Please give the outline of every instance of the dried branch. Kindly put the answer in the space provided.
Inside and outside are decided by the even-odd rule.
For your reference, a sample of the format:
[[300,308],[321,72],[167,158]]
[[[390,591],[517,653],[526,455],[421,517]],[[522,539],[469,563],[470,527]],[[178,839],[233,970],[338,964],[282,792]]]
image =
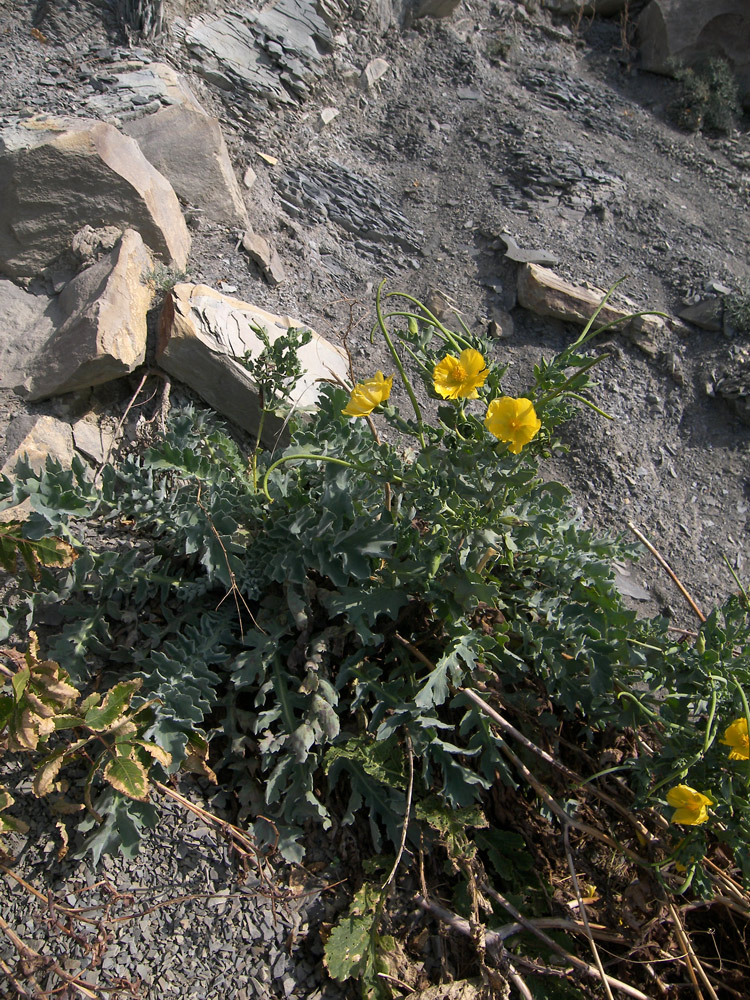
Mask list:
[[579,884],[569,838],[569,827],[566,823],[563,827],[563,839],[566,856],[574,890],[579,905],[579,909],[597,969],[601,978],[605,992],[609,1000],[613,1000],[611,989],[590,927],[587,914]]
[[393,881],[404,852],[408,831],[412,801],[414,782],[414,772],[413,749],[409,731],[404,729],[408,763],[409,777],[406,799],[404,820],[402,828],[400,843],[392,869],[381,890],[384,894]]
[[648,539],[631,522],[627,522],[627,526],[655,557],[672,579],[698,618],[702,623],[707,620],[689,593],[665,559],[656,549]]

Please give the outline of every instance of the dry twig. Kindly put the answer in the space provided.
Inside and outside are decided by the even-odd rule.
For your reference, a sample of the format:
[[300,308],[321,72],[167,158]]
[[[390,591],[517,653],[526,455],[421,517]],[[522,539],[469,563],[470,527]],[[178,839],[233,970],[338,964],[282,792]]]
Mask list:
[[690,942],[681,920],[670,899],[667,904],[677,935],[684,950],[684,959],[690,978],[695,990],[696,996],[700,1000],[704,1000],[702,992],[696,977],[696,972],[703,982],[712,1000],[718,1000],[718,997]]
[[627,526],[640,541],[644,544],[666,571],[672,579],[696,615],[702,623],[707,620],[689,593],[665,559],[639,529],[636,528],[631,522],[627,522]]

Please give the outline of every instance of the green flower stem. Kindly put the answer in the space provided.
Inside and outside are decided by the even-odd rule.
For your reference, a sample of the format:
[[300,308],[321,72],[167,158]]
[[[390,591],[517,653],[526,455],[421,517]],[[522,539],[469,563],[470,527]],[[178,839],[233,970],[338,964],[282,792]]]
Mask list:
[[750,597],[747,591],[743,586],[737,574],[731,565],[725,553],[722,553],[723,559],[739,590],[742,595],[746,609],[750,612]]
[[584,374],[596,365],[610,356],[605,354],[591,358],[577,369],[562,385],[542,397],[536,404],[540,409],[554,398],[565,392],[579,376]]
[[645,715],[649,718],[661,724],[664,724],[658,714],[647,708],[642,703],[638,698],[629,691],[619,691],[616,698],[620,699],[624,698],[629,700]]
[[[402,318],[413,319],[419,322],[427,323],[435,328],[437,335],[459,353],[465,346],[472,346],[470,341],[466,341],[463,337],[449,330],[434,317],[424,305],[415,299],[411,299],[423,310],[422,314],[413,313],[408,311],[396,311],[386,314],[386,319],[401,317]],[[412,298],[401,293],[388,293],[407,298]]]
[[403,346],[406,351],[414,361],[422,370],[425,375],[429,377],[432,373],[429,365],[425,364],[425,362],[421,360],[415,351],[407,344],[403,344]]
[[[744,710],[744,714],[748,728],[748,732],[750,732],[750,707],[744,689],[737,679],[735,675],[731,675],[731,678],[740,695]],[[745,780],[745,784],[750,786],[750,759],[747,760],[746,769],[747,772]]]
[[703,756],[703,751],[701,750],[690,757],[683,766],[673,771],[665,778],[655,784],[649,792],[647,797],[652,797],[660,789],[666,785],[672,784],[676,779],[682,779],[686,777],[691,767],[699,761]]
[[[262,490],[269,502],[273,501],[268,491],[268,481],[271,474],[276,468],[287,462],[297,460],[304,460],[326,462],[357,470],[371,476],[378,475],[371,470],[359,464],[332,456],[312,453],[297,453],[281,457],[270,466],[266,472],[262,485]],[[384,477],[387,481],[394,481],[400,483],[406,482],[401,478],[392,474]]]
[[716,730],[712,733],[717,701],[716,692],[714,688],[711,693],[711,700],[704,741],[703,754],[707,753],[716,736]]
[[[473,347],[472,343],[454,332],[447,329],[421,301],[405,293],[398,292],[396,293],[389,293],[389,296],[399,297],[411,302],[417,306],[421,311],[423,315],[416,315],[415,318],[422,321],[426,318],[436,329],[448,343],[460,352],[462,343],[464,347]],[[391,315],[405,315],[410,316],[413,314],[407,313],[400,313],[396,312]]]
[[424,425],[420,408],[412,386],[386,327],[382,313],[381,302],[382,289],[385,283],[385,278],[379,286],[376,297],[376,311],[378,323],[387,345],[397,367],[412,404],[419,429],[419,437],[422,448],[426,447],[423,429]]
[[253,489],[253,493],[257,492],[258,485],[257,478],[257,457],[261,442],[261,437],[264,426],[266,415],[266,408],[262,407],[258,426],[255,444],[251,457],[251,466]]
[[598,414],[608,420],[613,420],[615,419],[613,415],[608,414],[593,403],[577,393],[570,391],[566,394],[592,409]]

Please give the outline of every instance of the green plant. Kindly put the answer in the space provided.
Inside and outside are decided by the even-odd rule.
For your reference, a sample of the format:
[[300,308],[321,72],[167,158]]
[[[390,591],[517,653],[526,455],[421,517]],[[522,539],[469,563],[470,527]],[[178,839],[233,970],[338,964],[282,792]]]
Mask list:
[[725,297],[724,302],[725,317],[729,324],[736,330],[741,333],[750,333],[750,289],[745,288],[738,292],[732,293]]
[[681,67],[675,74],[679,87],[679,94],[671,108],[674,120],[682,128],[696,132],[704,129],[721,133],[728,133],[734,128],[741,113],[738,85],[732,69],[726,61],[718,58],[710,58],[691,67]]
[[188,272],[183,269],[157,262],[153,267],[147,278],[150,283],[156,291],[164,294],[168,292],[176,285],[188,279]]
[[[15,665],[15,671],[0,666],[0,674],[11,688],[10,694],[0,695],[0,749],[43,755],[34,765],[36,774],[32,784],[33,795],[42,798],[55,791],[58,801],[77,811],[76,805],[64,796],[69,784],[58,779],[62,769],[85,762],[87,774],[83,786],[85,805],[92,817],[104,827],[105,818],[94,805],[92,795],[95,779],[100,776],[108,789],[96,805],[116,813],[121,802],[127,800],[145,804],[149,793],[149,771],[153,761],[167,769],[172,757],[158,745],[143,738],[143,732],[151,720],[151,702],[145,702],[136,709],[131,708],[132,699],[141,686],[141,678],[134,678],[115,684],[104,697],[94,692],[82,701],[67,672],[56,662],[40,660],[38,640],[32,631],[28,648],[23,655],[12,649],[0,649],[0,655]],[[20,831],[19,821],[0,816],[0,832]],[[6,809],[13,801],[6,789],[0,787],[0,808]],[[123,846],[128,848],[128,838],[126,830],[120,832]],[[68,739],[58,738],[64,732]]]
[[[78,555],[64,568],[45,568],[5,611],[5,631],[21,636],[53,604],[62,625],[47,632],[47,651],[79,686],[98,669],[132,693],[131,710],[146,721],[137,738],[164,748],[175,771],[198,739],[210,742],[212,766],[237,797],[239,815],[263,838],[271,820],[285,856],[299,859],[305,823],[348,824],[364,813],[374,853],[391,844],[398,854],[388,880],[360,885],[352,909],[328,941],[328,965],[337,978],[358,977],[367,996],[385,995],[384,921],[396,874],[426,848],[444,862],[484,971],[490,963],[481,930],[526,907],[539,961],[556,948],[585,976],[607,977],[533,923],[544,894],[530,885],[530,851],[544,857],[541,846],[508,837],[496,799],[509,801],[549,843],[564,841],[559,863],[574,866],[571,829],[621,859],[627,875],[604,873],[621,895],[637,873],[664,896],[689,889],[710,898],[718,878],[706,860],[719,845],[736,878],[750,882],[748,762],[737,755],[750,680],[750,610],[742,590],[709,616],[692,645],[663,619],[641,620],[625,607],[615,586],[613,563],[638,553],[624,538],[598,537],[569,505],[564,487],[539,475],[559,424],[582,406],[598,409],[590,377],[603,355],[588,352],[600,332],[593,319],[561,355],[537,364],[522,397],[508,397],[490,345],[463,326],[452,331],[409,295],[384,296],[380,290],[373,334],[384,337],[394,372],[370,374],[350,391],[328,384],[310,420],[289,419],[290,443],[274,452],[258,444],[249,460],[209,415],[191,410],[175,413],[163,441],[104,470],[95,485],[79,461],[66,470],[51,462],[39,473],[20,462],[8,502],[30,499],[33,513],[23,527],[24,538],[59,537]],[[131,851],[144,822],[143,803],[105,788],[109,801],[82,821],[92,850],[113,849],[123,828]],[[246,362],[262,391],[261,411],[289,390],[298,336],[294,331]],[[676,818],[669,800],[681,786],[700,796],[696,810]],[[514,966],[504,938],[495,942],[506,968]],[[600,764],[602,753],[615,746],[616,765]],[[377,430],[381,419],[390,427],[387,442]]]

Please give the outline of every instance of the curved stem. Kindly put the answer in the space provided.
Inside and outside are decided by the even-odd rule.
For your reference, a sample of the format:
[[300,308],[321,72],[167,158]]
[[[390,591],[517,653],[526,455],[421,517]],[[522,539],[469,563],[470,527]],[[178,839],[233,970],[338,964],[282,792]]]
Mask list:
[[376,311],[378,323],[387,345],[396,365],[413,407],[419,428],[419,437],[422,448],[426,447],[423,429],[423,423],[421,411],[412,386],[386,327],[382,313],[381,302],[382,289],[385,283],[385,278],[379,286],[376,297]]
[[[357,463],[332,456],[312,453],[297,453],[281,457],[270,466],[265,474],[261,488],[269,502],[273,500],[268,491],[268,481],[271,474],[276,468],[287,462],[297,460],[305,460],[326,462],[357,470],[373,476],[378,475],[371,470]],[[386,478],[402,484],[405,480],[391,474]]]
[[396,311],[388,313],[385,318],[392,318],[399,317],[416,320],[420,322],[427,323],[434,328],[439,337],[451,346],[455,350],[460,352],[462,348],[461,341],[466,346],[471,346],[470,342],[466,341],[459,335],[447,329],[423,304],[404,293],[387,293],[391,295],[396,295],[409,299],[414,302],[423,310],[423,315],[406,311]]
[[569,386],[581,375],[583,375],[597,364],[611,356],[607,354],[602,354],[591,358],[582,365],[578,367],[574,373],[566,379],[564,383],[541,398],[536,404],[540,409],[552,399],[567,391]]
[[575,392],[569,391],[567,395],[589,407],[601,416],[609,420],[613,420],[616,418],[612,415],[608,414],[589,400]]
[[257,492],[257,457],[261,442],[261,437],[264,427],[267,410],[262,406],[260,415],[255,444],[251,457],[251,467],[253,487],[253,493]]
[[713,726],[717,701],[716,689],[712,689],[708,720],[707,721],[703,752],[707,753],[716,736],[717,731],[713,731]]
[[394,293],[387,293],[389,297],[398,297],[403,298],[413,303],[422,311],[423,315],[416,318],[422,320],[426,317],[429,322],[441,333],[446,341],[457,350],[461,351],[460,342],[463,342],[465,347],[472,347],[471,343],[467,341],[459,335],[445,327],[423,303],[414,297],[402,292],[396,292]]

